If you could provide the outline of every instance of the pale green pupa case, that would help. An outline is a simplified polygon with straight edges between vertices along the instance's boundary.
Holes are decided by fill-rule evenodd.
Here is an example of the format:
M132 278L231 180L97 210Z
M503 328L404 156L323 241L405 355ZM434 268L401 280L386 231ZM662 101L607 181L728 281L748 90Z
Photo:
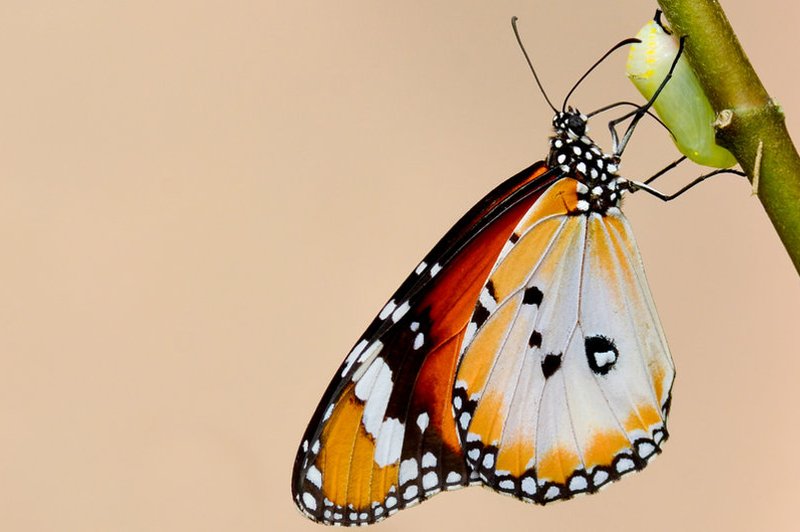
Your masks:
M720 168L729 168L737 162L729 151L716 144L714 126L715 114L695 74L683 56L678 61L672 77L653 104L653 109L673 134L673 139L680 152L699 164ZM643 42L631 45L626 68L627 75L642 95L649 100L665 77L678 51L679 45L673 35L668 34L656 20L651 20L635 36Z

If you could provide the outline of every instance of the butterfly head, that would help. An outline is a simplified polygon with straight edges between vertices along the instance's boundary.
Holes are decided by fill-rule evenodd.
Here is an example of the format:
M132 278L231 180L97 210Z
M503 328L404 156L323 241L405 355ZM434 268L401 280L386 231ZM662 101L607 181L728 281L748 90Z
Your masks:
M588 129L588 116L570 107L563 111L557 111L553 119L554 134L550 140L550 149L547 160L548 166L564 176L570 177L579 181L578 194L578 212L597 212L604 214L608 209L618 207L621 199L621 189L625 188L626 181L617 174L619 159L617 155L605 153L586 133Z

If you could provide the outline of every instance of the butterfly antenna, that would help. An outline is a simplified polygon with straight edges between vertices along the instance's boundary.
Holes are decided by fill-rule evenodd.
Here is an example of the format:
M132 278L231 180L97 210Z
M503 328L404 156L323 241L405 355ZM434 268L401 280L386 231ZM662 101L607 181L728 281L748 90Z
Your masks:
M628 38L616 44L608 51L588 69L574 85L565 97L562 107L562 112L566 110L566 107L570 97L578 87L594 69L600 65L607 57L617 50L627 45L637 43L641 43L641 40L634 38Z
M511 20L512 27L519 46L526 60L535 79L539 89L544 98L555 114L557 110L552 103L546 93L524 46L521 39L517 26L518 17L513 16Z

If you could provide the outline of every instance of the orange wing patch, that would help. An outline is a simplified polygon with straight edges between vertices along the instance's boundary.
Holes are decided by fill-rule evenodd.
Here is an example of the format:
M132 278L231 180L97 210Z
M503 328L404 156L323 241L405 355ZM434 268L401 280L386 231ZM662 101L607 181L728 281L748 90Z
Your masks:
M335 407L321 437L322 448L315 463L322 477L322 489L328 500L338 507L351 507L356 511L361 512L370 508L371 503L385 501L393 486L396 490L398 461L382 467L375 463L375 438L366 431L362 419L365 405L355 397L355 386L351 384Z

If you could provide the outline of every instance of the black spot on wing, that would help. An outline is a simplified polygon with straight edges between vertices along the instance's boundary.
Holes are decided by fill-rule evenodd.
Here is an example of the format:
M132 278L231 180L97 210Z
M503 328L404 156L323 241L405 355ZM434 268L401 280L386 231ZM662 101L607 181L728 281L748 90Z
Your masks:
M528 343L530 348L537 347L541 347L542 340L542 336L540 332L533 330Z
M550 377L561 367L562 357L562 353L556 354L552 353L545 355L541 365L544 376L546 379Z
M476 305L473 315L472 320L479 328L485 323L488 318L490 314L489 310L483 306L479 301Z
M532 305L540 305L543 298L543 294L541 290L535 286L531 286L526 288L524 293L523 300L523 304Z

